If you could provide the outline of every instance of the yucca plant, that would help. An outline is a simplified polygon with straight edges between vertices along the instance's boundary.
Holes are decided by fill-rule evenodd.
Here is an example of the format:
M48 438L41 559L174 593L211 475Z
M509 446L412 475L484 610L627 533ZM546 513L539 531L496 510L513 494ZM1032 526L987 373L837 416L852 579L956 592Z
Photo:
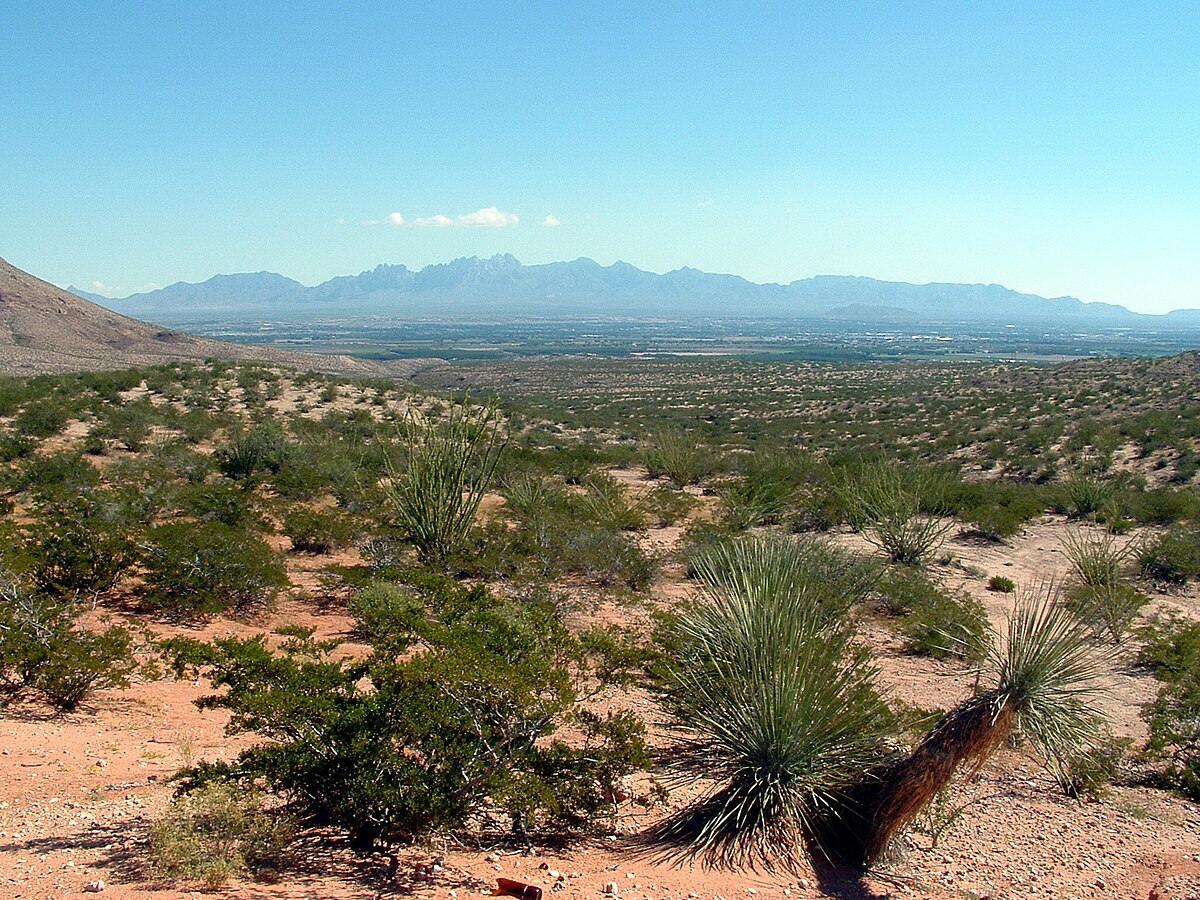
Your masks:
M657 432L650 440L643 456L651 479L665 476L680 488L695 483L713 471L716 465L716 460L712 452L694 437L678 429L664 429Z
M542 476L525 473L508 479L500 491L506 501L508 510L519 519L530 519L554 509L564 507L566 500L566 494L561 484Z
M1090 624L1095 634L1110 637L1115 644L1121 641L1148 598L1133 587L1124 583L1122 577L1126 562L1132 554L1134 545L1119 547L1110 533L1067 532L1062 541L1063 549L1071 564L1076 583L1067 590L1068 604L1082 620Z
M1118 546L1113 535L1105 532L1086 532L1077 530L1066 532L1061 540L1063 550L1071 565L1075 578L1084 585L1096 588L1114 587L1120 584L1123 566L1131 553L1132 544L1123 548Z
M1079 473L1062 484L1062 510L1072 519L1094 518L1114 496L1117 490L1117 485L1092 473Z
M647 520L645 512L637 501L631 502L615 478L604 472L591 474L582 480L587 492L582 499L582 511L587 520L600 526L625 531L636 531L646 528Z
M861 469L857 477L840 482L837 488L846 506L853 511L852 518L866 525L865 538L886 554L891 562L907 565L921 565L939 548L953 522L931 514L940 510L939 494L944 487L935 473L919 470L902 473L897 468L878 464Z
M679 753L674 756L674 776L685 781L714 777L721 783L705 799L661 823L655 834L677 852L720 864L789 864L804 858L808 841L821 832L821 822L833 814L843 793L884 753L892 715L874 684L876 669L868 656L853 645L854 623L844 614L849 602L864 595L870 584L839 555L820 544L758 538L716 544L698 553L693 563L703 586L700 601L680 616L659 637L677 653L665 676L664 695L683 733Z
M716 545L695 561L704 587L699 603L679 615L660 637L676 657L666 669L665 698L685 736L672 764L681 779L717 778L718 786L699 802L667 819L655 832L675 852L725 864L791 865L812 851L867 869L884 856L892 840L948 786L959 770L977 771L1014 734L1034 746L1052 770L1061 774L1075 753L1100 731L1102 717L1095 703L1102 665L1089 631L1062 603L1053 587L1022 595L1013 609L1002 644L991 643L987 659L996 676L996 687L967 699L942 717L908 754L897 750L897 722L875 685L876 670L866 653L854 648L852 619L822 613L821 595L832 582L836 593L860 588L796 574L817 571L804 561L815 548L758 540Z
M861 805L851 815L861 818L858 827L842 831L851 838L841 852L846 859L865 868L882 859L892 839L945 788L958 770L978 771L1013 734L1033 744L1052 771L1060 771L1075 752L1100 731L1103 716L1096 704L1103 665L1090 632L1061 601L1057 590L1047 585L1020 598L1009 618L1004 642L993 646L988 658L997 675L997 687L967 699L941 718L909 754L881 766L864 778L864 788L855 798Z
M383 489L393 509L397 525L427 564L442 565L448 556L464 544L474 522L474 518L494 472L504 443L497 406L475 407L469 404L451 404L446 421L436 424L421 420L411 411L399 425L400 457L398 461L389 459L386 465L388 480Z

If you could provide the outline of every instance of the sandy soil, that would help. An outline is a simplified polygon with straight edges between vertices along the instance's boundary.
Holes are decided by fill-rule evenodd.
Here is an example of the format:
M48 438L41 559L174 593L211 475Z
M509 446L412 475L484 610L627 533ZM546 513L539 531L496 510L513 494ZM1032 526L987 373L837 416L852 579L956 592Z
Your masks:
M355 857L336 833L309 834L298 844L295 862L277 883L232 883L221 891L226 897L271 898L468 897L492 892L498 875L530 882L562 897L681 898L787 897L1086 898L1200 898L1200 807L1171 794L1140 786L1117 785L1100 804L1068 799L1032 760L1006 750L971 783L959 785L941 816L918 822L900 858L866 882L817 872L731 872L668 864L647 853L640 837L651 822L686 801L687 793L673 794L666 808L648 810L629 804L608 834L567 848L539 848L534 856L507 849L451 845L404 850L395 859ZM197 889L150 883L145 867L148 826L170 802L169 776L183 764L234 756L244 740L226 738L222 714L198 711L193 704L206 685L170 679L104 692L76 713L55 717L33 705L11 710L0 722L0 897L65 898L102 879L106 896L144 900L201 896ZM1062 521L1046 518L1006 545L946 544L955 559L937 569L948 584L978 596L999 623L1012 598L986 590L987 576L1002 573L1023 584L1063 576ZM878 625L866 627L890 692L914 704L948 707L969 693L973 675L957 666L904 655L894 637ZM297 588L268 623L218 621L186 632L200 637L254 633L282 621L312 625L323 635L347 636L349 620L318 574L329 559L292 555L292 575ZM1153 678L1119 653L1112 664L1110 709L1117 734L1144 740L1138 708L1156 693ZM667 566L651 601L668 603L688 592L679 566ZM1200 598L1194 586L1186 593L1154 596L1155 603L1200 619ZM631 623L645 622L646 605L610 605L601 614ZM644 695L610 697L612 704L635 707L653 723L657 713ZM644 540L660 551L680 537L677 528L651 530ZM444 856L444 867L425 878L416 869ZM653 733L660 744L666 739L658 722ZM841 534L837 540L855 544L859 537Z

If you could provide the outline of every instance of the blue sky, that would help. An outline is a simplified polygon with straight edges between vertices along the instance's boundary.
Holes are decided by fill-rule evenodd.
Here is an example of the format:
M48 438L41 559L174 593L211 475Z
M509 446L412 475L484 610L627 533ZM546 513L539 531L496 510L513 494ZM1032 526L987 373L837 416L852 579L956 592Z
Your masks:
M587 256L662 271L685 266L781 283L817 274L853 274L908 281L994 282L1049 296L1068 294L1154 312L1200 304L1200 4L1073 2L721 4L605 3L32 3L0 2L0 256L46 279L120 295L152 285L266 268L311 283L389 262L415 267L460 256L511 252L527 264Z

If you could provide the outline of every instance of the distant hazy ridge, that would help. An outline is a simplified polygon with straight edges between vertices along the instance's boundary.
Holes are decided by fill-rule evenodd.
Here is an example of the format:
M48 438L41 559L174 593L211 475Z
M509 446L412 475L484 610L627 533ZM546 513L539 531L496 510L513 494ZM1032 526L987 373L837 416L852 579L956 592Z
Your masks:
M897 324L940 321L1029 323L1034 322L1155 326L1200 326L1200 310L1180 310L1161 316L1134 313L1121 306L1023 294L998 285L932 284L920 285L846 276L820 276L784 284L756 284L737 276L712 274L686 267L660 276L621 262L605 267L590 259L526 266L508 254L487 259L463 258L413 271L402 265L381 265L355 276L340 276L310 288L274 272L218 275L198 285L180 282L159 290L114 300L70 287L71 292L125 314L156 321L179 322L208 318L231 320L266 318L298 321L360 315L394 315L433 320L451 319L620 317L625 318L817 318Z

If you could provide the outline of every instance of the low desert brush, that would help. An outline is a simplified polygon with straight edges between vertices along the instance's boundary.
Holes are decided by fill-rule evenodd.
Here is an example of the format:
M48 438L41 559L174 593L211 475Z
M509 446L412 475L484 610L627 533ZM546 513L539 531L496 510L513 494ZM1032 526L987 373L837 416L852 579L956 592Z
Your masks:
M286 847L294 835L294 825L288 817L266 812L262 794L232 783L211 782L176 798L165 816L152 825L150 836L151 870L160 880L198 882L211 889L220 887L230 878L265 874L280 867Z

